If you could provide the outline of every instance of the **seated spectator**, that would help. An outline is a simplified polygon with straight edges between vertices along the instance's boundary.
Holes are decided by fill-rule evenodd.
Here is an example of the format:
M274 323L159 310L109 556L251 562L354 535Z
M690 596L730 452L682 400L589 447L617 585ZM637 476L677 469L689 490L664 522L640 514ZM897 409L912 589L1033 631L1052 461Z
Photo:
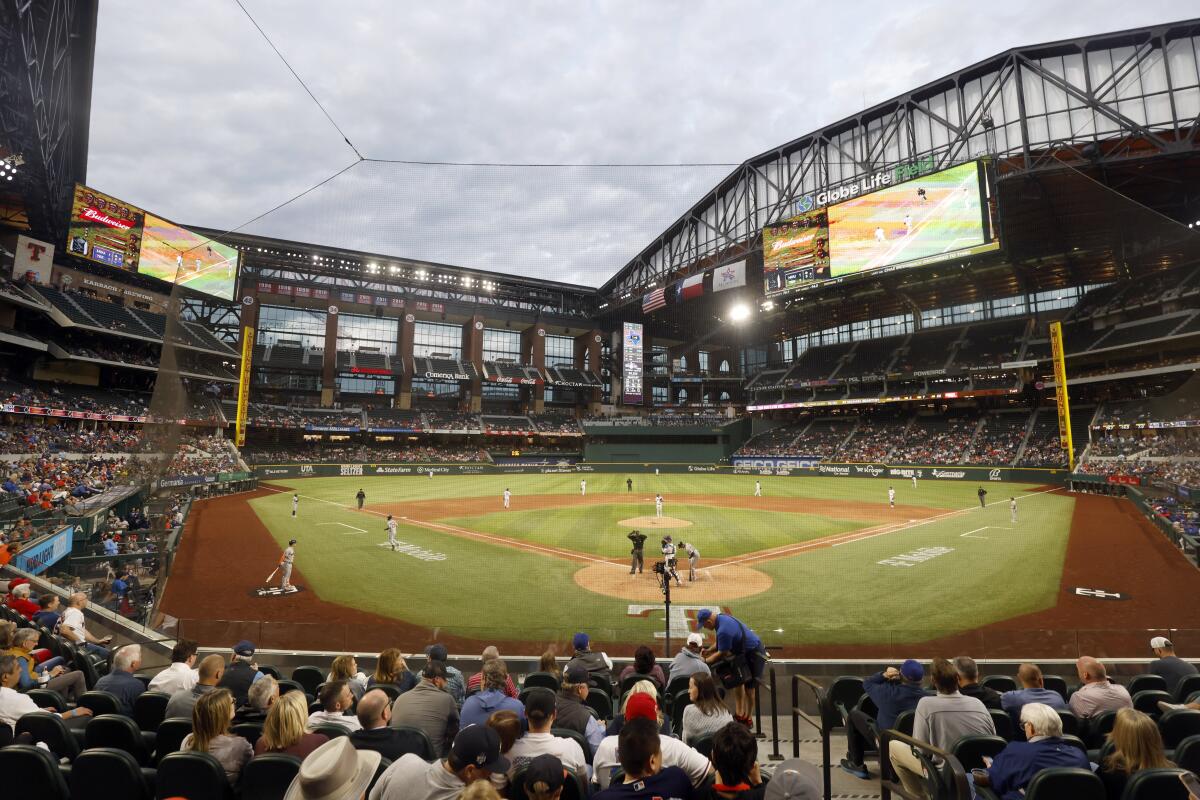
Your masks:
M522 735L523 724L516 712L509 710L499 710L488 717L485 725L495 731L500 738L502 755L511 761L509 754L516 742ZM507 792L509 777L504 773L494 773L490 779L491 785L498 791Z
M666 681L661 667L657 665L654 653L648 646L640 645L635 651L633 664L626 666L620 673L618 682L623 681L627 677L634 674L647 675L656 681L660 690L666 687Z
M8 606L28 620L41 611L40 605L30 599L31 593L31 586L27 582L11 588L7 600Z
M83 692L87 691L83 673L78 670L70 670L66 665L66 660L61 657L50 658L39 663L33 654L40 637L39 631L31 628L21 628L13 631L11 647L0 649L0 655L10 655L17 658L19 667L19 690L24 692L39 687L41 675L47 675L47 680L43 687L62 693L68 701L74 703Z
M93 713L84 706L60 712L53 708L39 708L35 702L26 695L15 690L19 683L19 666L16 658L5 655L0 657L0 724L4 724L15 730L16 721L25 714L40 711L56 713L74 727L82 727Z
M327 678L328 681L346 681L356 701L365 693L367 684L367 677L359 671L354 657L350 655L340 655L333 660L330 673Z
M656 724L651 718L634 716L623 728L615 749L616 760L624 772L622 783L612 784L594 796L594 800L653 800L657 798L692 798L693 781L681 767L668 764L668 758L662 749L664 744L672 739L659 737ZM598 759L594 764L596 775L608 775L616 764L607 759L602 764ZM705 774L708 770L708 760L701 757L705 764Z
M313 751L302 763L298 773L287 790L283 800L359 800L366 797L367 790L375 776L381 761L379 754L368 751L357 751L345 737L337 737Z
M524 777L524 787L525 793L529 800L559 800L562 794L565 777L564 763L553 754L542 754L532 759L528 765Z
M132 717L134 700L147 690L145 684L133 675L141 666L141 645L131 644L120 648L115 654L111 671L98 679L93 689L109 692L117 698L121 714Z
M625 710L630 697L636 694L642 693L650 695L658 705L659 699L659 693L655 684L649 680L640 680L631 687L624 697L612 720L605 729L605 736L618 736L625 719ZM670 717L663 714L661 705L659 705L658 720L660 724L660 733L669 736L674 734Z
M353 695L346 681L330 681L322 685L319 696L322 709L309 715L307 726L310 731L321 725L333 725L343 728L348 732L360 730L359 720L349 713L354 703Z
M398 697L393 704L391 726L396 727L413 727L424 731L432 743L436 756L442 757L446 755L459 729L459 711L453 699L446 690L447 676L444 663L438 661L428 661L422 673L422 680L416 687Z
M248 691L251 685L262 677L263 673L259 670L253 660L256 649L255 645L247 640L242 640L234 646L229 665L225 671L218 685L222 688L227 688L233 694L236 706L244 706L248 701Z
M743 725L733 722L731 714L728 722L716 730L712 740L711 761L716 773L715 782L709 791L707 800L758 800L764 796L766 785L762 779L757 761L758 745L754 735Z
M390 727L391 715L391 702L386 693L378 689L371 689L357 703L357 718L361 728L351 733L349 738L356 748L378 752L392 763L408 751L404 738L398 730Z
M1155 721L1145 713L1129 708L1123 708L1117 712L1113 728L1108 738L1113 746L1112 752L1103 759L1098 774L1104 783L1108 798L1120 798L1130 775L1143 769L1172 767L1176 766L1166 758L1162 736Z
M984 686L979 683L979 673L977 664L972 658L965 656L959 656L953 661L958 675L959 692L964 696L979 699L987 709L1002 710L1000 692Z
M371 792L371 800L455 800L463 789L477 781L488 781L493 773L502 773L508 770L510 762L502 755L499 735L489 727L476 725L464 729L457 734L444 759L428 763L418 755L410 753L404 755L385 770Z
M260 723L265 721L270 709L280 696L278 681L270 675L264 675L264 677L253 683L248 693L248 704L239 708L235 713L235 723L254 722Z
M482 684L483 672L481 670L468 678L466 684L466 691L468 694L479 690ZM489 645L482 651L481 660L484 664L489 661L500 657L498 649L494 646ZM506 678L504 692L506 696L516 699L519 695L516 687L509 674Z
M823 796L824 781L819 769L814 765L801 759L788 759L775 766L771 781L767 786L763 800L820 800Z
M462 672L448 662L448 652L445 646L435 642L426 648L427 660L441 662L446 672L446 684L445 689L454 700L460 709L465 698L465 679Z
M684 646L672 661L670 672L672 679L697 673L709 674L711 669L701 654L701 650L703 646L703 636L697 632L692 632L688 635Z
M1085 656L1078 659L1076 663L1077 673L1082 685L1072 694L1069 704L1070 710L1082 719L1090 718L1107 711L1133 707L1131 696L1125 687L1109 682L1104 665L1095 658Z
M413 688L416 684L416 678L408 669L400 650L395 648L388 648L381 652L378 657L376 669L366 685L368 689L381 685L388 684L395 686L402 694Z
M152 678L149 683L148 690L173 694L178 691L191 689L198 682L199 676L198 670L194 668L197 658L198 643L192 640L182 639L177 641L172 649L171 664Z
M241 770L254 754L249 742L241 736L230 734L230 725L234 715L233 695L229 690L221 688L205 694L196 702L192 715L193 729L184 739L180 749L184 751L203 752L211 754L220 762L230 785L236 785Z
M541 655L539 663L539 671L553 675L557 678L561 678L561 671L558 666L556 657L553 651L547 650Z
M297 756L303 759L327 741L329 737L324 734L311 732L305 729L308 717L305 696L302 692L292 691L283 695L270 707L261 734L254 746L254 755L261 755L267 753L284 753Z
M1027 703L1041 703L1057 710L1069 710L1066 702L1058 692L1044 688L1044 681L1042 672L1038 666L1030 663L1022 663L1018 670L1017 679L1022 688L1001 693L1001 707L1012 719L1015 727L1019 729L1021 722L1021 707Z
M543 754L551 754L559 758L563 764L581 774L585 774L587 763L585 755L578 742L573 739L555 736L550 732L555 724L555 693L547 688L533 688L528 693L525 704L525 714L528 724L528 732L515 742L508 754L512 766L509 775L510 781L513 774L526 766L536 757Z
M575 665L580 665L588 672L589 684L603 688L606 692L611 691L612 677L612 662L606 653L590 650L590 638L585 632L575 633L573 640L574 654L567 664L566 670Z
M691 744L699 737L714 734L733 721L732 715L718 695L716 685L709 673L694 673L689 680L689 697L692 703L683 710L681 736L685 742Z
M974 773L976 785L989 787L1003 800L1021 800L1029 783L1040 770L1053 767L1073 767L1091 770L1086 753L1073 745L1062 740L1062 720L1055 709L1043 703L1027 702L1020 707L1020 721L1026 740L1010 742L995 758L987 770Z
M77 592L71 595L68 607L62 614L59 626L59 633L88 654L97 656L105 660L109 658L111 652L104 646L112 641L112 636L101 638L96 637L86 630L86 624L83 612L88 604L88 596L81 592Z
M1176 656L1174 647L1171 641L1164 637L1159 636L1152 639L1150 645L1156 659L1148 667L1148 672L1163 677L1167 685L1167 691L1173 694L1181 681L1187 676L1197 674L1197 668L1192 664Z
M466 699L463 704L461 712L460 727L476 724L484 724L493 712L507 710L517 713L520 718L524 720L524 707L519 701L508 696L504 691L508 676L506 665L501 659L496 658L485 662L483 666L483 683L482 690Z
M204 695L210 693L217 688L224 673L224 661L220 655L211 654L202 660L198 669L198 677L196 685L189 689L179 691L173 694L167 704L165 712L165 718L181 717L190 719L196 702Z
M865 692L876 704L878 711L874 721L858 708L850 711L847 729L847 756L841 762L841 769L864 780L869 778L870 774L864 762L864 752L875 747L877 731L893 728L899 715L905 711L915 709L918 702L931 693L922 686L925 671L919 662L909 659L904 662L900 668L890 667L865 679L864 686Z
M556 697L556 710L558 727L574 730L585 737L594 751L605 737L605 730L592 714L584 702L589 692L588 682L590 674L582 662L577 662L574 658L564 671L562 681Z
M594 750L593 763L593 780L603 789L608 787L613 769L619 764L628 770L620 753L621 746L630 727L650 728L660 740L660 745L654 749L660 753L663 767L676 767L681 768L689 785L699 786L709 773L709 760L693 748L672 736L664 736L659 733L658 709L653 697L645 693L636 693L629 696L626 708L626 719L619 735L605 737Z

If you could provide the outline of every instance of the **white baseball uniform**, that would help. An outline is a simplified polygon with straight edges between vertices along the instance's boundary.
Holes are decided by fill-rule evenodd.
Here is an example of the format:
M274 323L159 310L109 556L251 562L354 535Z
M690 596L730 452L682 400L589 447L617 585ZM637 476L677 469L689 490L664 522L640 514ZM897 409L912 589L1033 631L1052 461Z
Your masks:
M915 473L911 476L913 488L916 489L917 487L917 477Z
M762 493L761 482L756 480L755 485L754 497L761 497Z
M655 503L656 509L656 517L661 518L663 515L663 499L661 495L656 495Z
M510 508L511 492L506 489L503 493L503 505L506 509Z
M581 496L586 496L586 480L581 480L580 485Z
M398 543L396 537L396 533L398 525L397 521L394 519L389 519L387 522L387 528L389 544L394 550Z
M1015 524L1017 521L1017 503L1014 497L1010 501L1010 510L1011 522Z
M298 506L299 500L298 495L294 495L292 499L292 516L295 517L297 516Z
M895 497L895 490L891 488L888 489L889 506L894 507Z

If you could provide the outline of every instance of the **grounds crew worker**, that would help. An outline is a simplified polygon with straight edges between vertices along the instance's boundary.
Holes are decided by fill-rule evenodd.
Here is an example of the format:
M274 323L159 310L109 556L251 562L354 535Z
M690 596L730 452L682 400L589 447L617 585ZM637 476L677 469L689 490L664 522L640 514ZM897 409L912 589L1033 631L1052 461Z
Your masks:
M631 552L631 569L629 574L642 573L644 560L644 543L647 537L638 530L634 530L627 536L633 544Z

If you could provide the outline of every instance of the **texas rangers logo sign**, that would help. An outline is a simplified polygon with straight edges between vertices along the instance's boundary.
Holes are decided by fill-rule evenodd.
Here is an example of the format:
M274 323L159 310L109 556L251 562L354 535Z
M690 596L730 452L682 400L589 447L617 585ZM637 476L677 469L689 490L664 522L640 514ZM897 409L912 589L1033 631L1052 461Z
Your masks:
M1120 601L1129 599L1129 595L1121 592L1113 592L1102 589L1079 587L1075 587L1071 592L1077 596L1090 597L1103 600L1113 600Z

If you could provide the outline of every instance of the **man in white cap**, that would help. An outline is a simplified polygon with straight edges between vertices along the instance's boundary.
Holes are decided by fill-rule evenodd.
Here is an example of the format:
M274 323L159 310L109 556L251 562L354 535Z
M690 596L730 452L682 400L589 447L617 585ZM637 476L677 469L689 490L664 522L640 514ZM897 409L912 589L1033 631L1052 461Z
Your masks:
M691 632L687 637L685 645L675 657L671 664L670 673L671 677L689 676L693 674L710 674L710 668L701 652L704 640L703 635L697 632Z
M306 757L284 796L284 800L359 800L366 797L367 790L382 758L378 752L356 749L347 737L339 736L320 746Z
M1167 685L1167 691L1174 694L1180 682L1187 676L1197 674L1197 668L1192 664L1177 657L1172 642L1166 638L1159 635L1151 639L1150 646L1156 658L1148 667L1149 673L1158 675L1164 679Z

